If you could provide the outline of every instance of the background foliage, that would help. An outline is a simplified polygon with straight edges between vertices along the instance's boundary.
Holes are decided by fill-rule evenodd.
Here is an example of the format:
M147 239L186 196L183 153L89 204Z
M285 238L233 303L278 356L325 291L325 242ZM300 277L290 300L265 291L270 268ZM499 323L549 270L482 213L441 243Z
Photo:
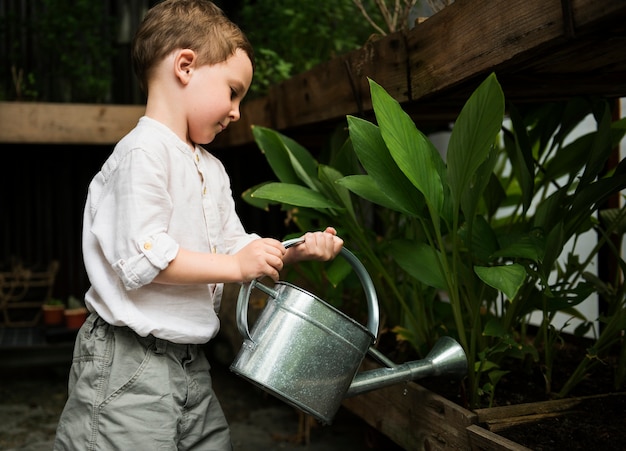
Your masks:
M144 99L138 89L129 62L130 40L145 11L158 2L154 0L119 0L111 3L87 0L35 0L27 2L10 0L0 3L0 100L118 103L142 103ZM225 13L245 31L255 48L257 68L249 97L264 95L271 85L310 68L337 55L357 48L367 41L373 29L360 12L352 0L241 0L235 1L215 0ZM364 7L374 19L380 20L380 13L374 1L364 1Z
M109 100L112 77L112 58L114 54L114 24L108 2L95 2L88 0L39 0L31 2L19 2L5 6L0 16L0 35L3 48L0 58L0 100L29 100L95 102L105 102Z
M359 12L352 0L319 0L313 1L291 0L244 0L239 11L235 12L234 19L246 33L257 53L257 68L249 96L263 95L271 85L307 70L337 55L356 49L365 43L374 30ZM375 17L379 16L378 10L372 1L365 3L365 8Z

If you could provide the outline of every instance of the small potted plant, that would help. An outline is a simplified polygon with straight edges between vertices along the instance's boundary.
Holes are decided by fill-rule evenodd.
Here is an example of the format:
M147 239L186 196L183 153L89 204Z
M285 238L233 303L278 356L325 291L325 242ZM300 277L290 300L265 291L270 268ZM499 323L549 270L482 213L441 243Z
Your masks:
M42 305L43 317L44 324L47 326L57 326L62 325L64 321L64 317L65 305L62 300L55 298L51 298Z
M68 300L68 307L65 311L65 324L68 329L75 330L79 329L87 318L88 312L87 308L74 296L70 296Z

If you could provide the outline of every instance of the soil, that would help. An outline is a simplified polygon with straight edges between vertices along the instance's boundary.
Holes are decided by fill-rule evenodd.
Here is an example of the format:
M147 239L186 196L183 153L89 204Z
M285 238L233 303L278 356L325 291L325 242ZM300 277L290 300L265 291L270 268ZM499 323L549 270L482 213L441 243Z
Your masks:
M578 384L566 398L581 398L581 402L574 407L555 416L540 416L534 421L495 431L499 435L536 451L584 450L599 449L609 451L626 449L626 392L623 383L619 390L613 389L617 358L608 358L603 362L596 366L579 385ZM557 351L553 368L552 393L547 393L545 379L540 369L536 366L530 370L514 362L508 362L507 367L511 372L503 377L497 384L493 407L506 406L545 401L556 399L555 395L585 355L586 344L582 341L561 346ZM445 386L438 380L423 380L420 384L467 408L462 392L463 386L458 384ZM481 409L490 407L487 398L482 401ZM481 425L489 429L488 424Z
M497 433L507 438L537 451L558 450L589 450L593 449L612 450L624 450L626 446L626 393L621 396L605 396L593 398L594 395L613 393L614 362L609 360L597 368L567 396L570 397L582 397L584 402L558 416L510 428ZM529 402L532 394L537 402L554 398L546 394L544 377L536 370L524 378L524 372L517 371L515 376L508 377L501 388L496 405L506 405L514 402L515 398L519 398L519 402ZM553 383L556 392L574 369L572 359L567 360L563 354L554 367ZM516 395L523 392L524 396Z
M500 435L537 451L546 450L590 450L594 449L609 450L624 450L626 446L626 397L621 396L586 400L582 406L557 417L544 419L533 423L512 427L504 431L499 432Z

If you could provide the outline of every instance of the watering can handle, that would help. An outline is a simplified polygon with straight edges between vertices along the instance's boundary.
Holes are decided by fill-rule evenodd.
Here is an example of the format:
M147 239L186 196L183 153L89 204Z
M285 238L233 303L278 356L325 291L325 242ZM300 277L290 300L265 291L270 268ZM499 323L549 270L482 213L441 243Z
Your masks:
M343 246L340 253L350 264L359 278L363 287L368 305L368 315L367 328L375 340L378 334L379 322L379 308L378 301L374 285L365 267L356 257L353 253ZM247 340L253 341L249 331L247 314L248 310L248 302L252 289L256 287L270 296L276 298L276 291L262 284L255 279L248 283L242 284L239 293L237 303L237 326L240 333ZM304 242L304 237L283 241L283 246L287 248Z

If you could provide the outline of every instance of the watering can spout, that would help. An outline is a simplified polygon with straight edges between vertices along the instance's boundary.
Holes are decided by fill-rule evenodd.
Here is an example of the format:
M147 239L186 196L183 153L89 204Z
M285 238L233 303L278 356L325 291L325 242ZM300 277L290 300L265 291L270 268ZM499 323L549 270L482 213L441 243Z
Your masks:
M357 373L345 395L349 397L402 382L412 381L433 376L443 376L459 378L467 374L468 367L466 354L461 346L451 337L442 337L435 344L427 356L421 360L413 361L398 365L394 364L373 348L368 351L374 358L387 365L387 368L381 368Z

